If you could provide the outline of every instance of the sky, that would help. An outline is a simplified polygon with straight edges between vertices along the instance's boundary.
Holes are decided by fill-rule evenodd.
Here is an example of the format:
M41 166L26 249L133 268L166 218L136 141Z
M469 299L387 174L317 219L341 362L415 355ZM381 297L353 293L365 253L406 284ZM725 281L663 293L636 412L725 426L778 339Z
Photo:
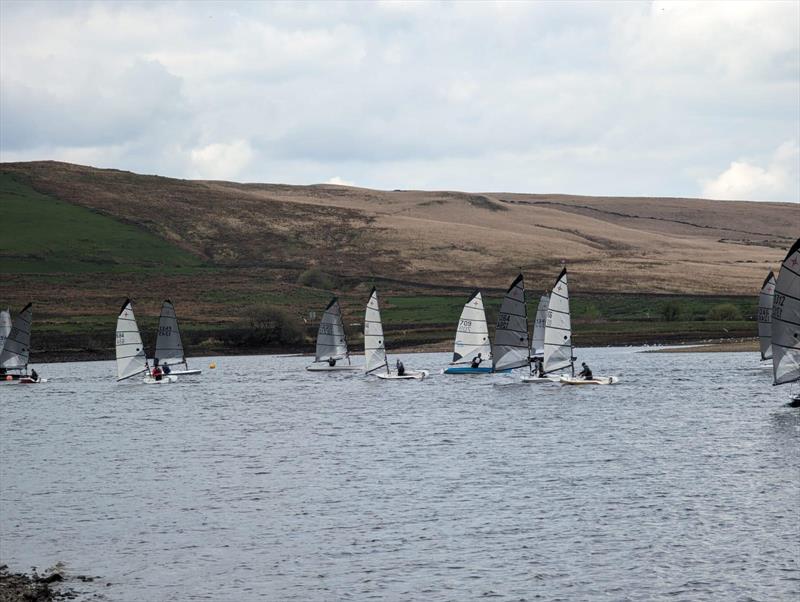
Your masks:
M0 161L55 160L182 178L308 184L328 182L383 189L424 189L708 198L800 202L800 2L295 2L0 2Z

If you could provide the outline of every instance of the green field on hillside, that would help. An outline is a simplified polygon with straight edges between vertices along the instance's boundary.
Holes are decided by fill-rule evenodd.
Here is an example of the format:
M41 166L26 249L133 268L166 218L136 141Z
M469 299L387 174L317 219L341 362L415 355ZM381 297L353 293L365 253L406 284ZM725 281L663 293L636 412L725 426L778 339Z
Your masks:
M178 273L190 272L202 266L202 262L192 255L147 232L86 209L69 204L39 193L8 174L0 174L0 210L5 218L3 232L0 238L0 269L5 273L54 273L121 272L154 269Z

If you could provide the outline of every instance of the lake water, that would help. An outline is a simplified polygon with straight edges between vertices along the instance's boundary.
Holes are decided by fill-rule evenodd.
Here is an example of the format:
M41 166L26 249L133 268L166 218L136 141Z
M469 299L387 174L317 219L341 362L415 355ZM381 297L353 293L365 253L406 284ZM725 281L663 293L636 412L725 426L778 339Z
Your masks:
M787 407L789 387L771 387L770 371L759 369L756 353L648 354L620 348L578 350L597 374L618 374L624 381L617 386L579 387L516 384L509 376L444 376L438 373L450 354L402 354L407 367L436 370L425 382L386 382L356 374L315 374L304 372L308 357L216 357L217 368L166 387L116 382L113 362L37 365L46 385L0 386L0 561L19 571L63 562L72 574L99 575L94 583L70 583L86 599L117 601L168 600L525 600L797 600L800 595L800 410ZM207 369L209 357L189 362Z

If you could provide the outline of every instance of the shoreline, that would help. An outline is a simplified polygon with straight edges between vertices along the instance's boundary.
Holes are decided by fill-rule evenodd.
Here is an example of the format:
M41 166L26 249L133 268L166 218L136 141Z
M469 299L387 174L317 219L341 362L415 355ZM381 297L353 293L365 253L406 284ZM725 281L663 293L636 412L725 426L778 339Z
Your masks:
M609 347L652 346L664 348L644 349L645 353L732 352L758 352L758 337L751 338L709 339L677 342L669 340L646 344L638 343L613 342L606 344L587 344L582 347ZM262 355L314 357L313 348L304 347L270 348L202 350L198 352L189 352L187 359L196 359L217 357L258 356ZM31 351L31 365L95 361L115 361L114 351L70 350L61 352ZM388 353L398 354L417 353L443 353L452 351L452 341L442 341L433 343L402 346L387 349ZM363 356L363 350L355 350L351 356Z

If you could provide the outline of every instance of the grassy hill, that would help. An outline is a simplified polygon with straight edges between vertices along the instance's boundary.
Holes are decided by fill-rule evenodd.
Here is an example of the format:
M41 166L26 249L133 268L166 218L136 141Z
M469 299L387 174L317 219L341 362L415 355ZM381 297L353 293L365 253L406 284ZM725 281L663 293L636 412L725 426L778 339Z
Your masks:
M755 294L768 268L775 268L797 234L800 206L775 203L718 202L696 199L614 198L433 191L379 191L330 185L302 186L180 180L52 162L0 163L0 208L15 221L0 239L0 304L16 308L33 299L39 349L111 349L116 311L124 296L133 296L145 328L165 297L175 302L190 341L208 351L249 346L302 348L302 339L289 343L265 336L252 341L253 316L266 307L279 309L287 319L314 330L310 312L321 310L333 292L341 297L349 323L358 324L370 286L379 285L390 340L417 345L449 339L465 296L479 286L492 309L516 273L523 271L532 299L549 286L565 260L569 266L578 344L675 340L751 334ZM711 307L724 303L736 304L741 318L718 323L705 319ZM683 309L678 321L662 322L661 307L668 299L678 301Z

